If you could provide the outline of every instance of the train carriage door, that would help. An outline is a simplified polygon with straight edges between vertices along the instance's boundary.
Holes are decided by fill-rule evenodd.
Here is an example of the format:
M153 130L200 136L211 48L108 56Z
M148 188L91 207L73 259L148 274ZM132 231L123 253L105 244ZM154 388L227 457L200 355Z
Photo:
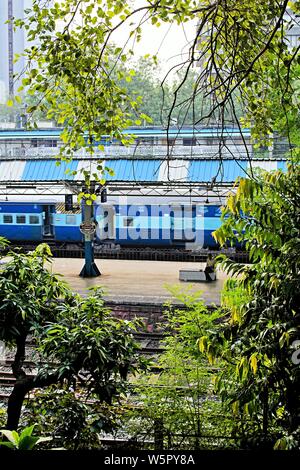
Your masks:
M180 241L184 239L183 228L183 221L182 206L177 204L178 205L172 204L170 207L170 239L172 243L180 242Z
M196 207L193 203L193 205L190 204L188 205L183 206L183 227L184 239L185 239L187 243L191 243L191 244L195 243L196 239Z
M43 237L47 239L50 239L54 237L54 224L53 215L55 211L55 205L50 205L46 204L48 205L42 205L43 225Z
M173 243L175 234L175 215L174 206L170 206L169 222L170 224L170 242Z
M105 218L107 221L107 233L108 239L110 239L111 240L116 238L116 234L115 217L115 211L114 206L109 205L104 207L104 212Z

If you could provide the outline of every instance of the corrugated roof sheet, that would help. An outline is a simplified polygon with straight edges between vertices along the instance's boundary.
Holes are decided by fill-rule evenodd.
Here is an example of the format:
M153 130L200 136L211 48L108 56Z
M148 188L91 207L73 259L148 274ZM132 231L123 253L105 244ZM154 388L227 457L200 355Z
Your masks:
M162 161L159 170L158 181L186 181L187 179L189 163L191 163L187 160L171 160L169 161Z
M246 176L249 171L249 164L247 160L236 160L230 159L221 161L205 159L197 160L169 160L169 173L167 169L168 164L167 160L149 159L112 159L102 163L114 171L114 176L106 175L108 181L133 181L142 182L179 181L199 182L207 183L216 177L216 182L233 183L238 176ZM92 174L96 173L101 176L97 170L97 162L86 159L74 160L69 163L63 162L57 167L55 159L40 159L36 160L12 160L0 161L0 181L53 181L72 180L79 181L84 179L80 170L85 169ZM278 169L286 170L286 161L252 160L252 168L258 167L269 170ZM66 174L67 168L71 171L77 171L77 175Z
M22 179L22 177L24 170L26 162L24 161L1 161L0 164L0 181L18 181Z
M53 160L35 160L31 161L26 162L22 178L23 181L46 181L69 180L73 180L74 176L70 174L66 174L66 170L70 169L72 171L77 169L77 162L73 161L69 163L63 162L58 166L57 161Z
M98 163L96 161L82 160L74 160L75 163L76 161L76 165L77 165L75 169L77 172L76 176L74 178L75 180L80 181L85 180L84 176L83 171L87 171L91 174L96 173L101 179L101 175L97 168ZM103 169L105 165L105 162L103 162Z
M285 171L287 171L287 162L285 161L278 161L277 164L278 169Z
M39 138L45 138L50 139L59 138L62 131L61 129L49 128L50 129L27 130L18 129L14 129L4 130L0 129L0 140L13 139L25 139L25 138L29 139L34 138L32 139Z
M240 136L240 131L238 128L230 127L225 128L223 131L219 128L215 127L207 127L195 129L191 127L183 127L180 129L169 128L168 135L171 138L175 138L205 136L221 137L222 136ZM0 129L0 140L8 139L41 138L47 138L51 139L59 137L63 130L60 128L50 128L48 129L34 129L30 130L22 129ZM124 129L123 134L142 136L162 136L167 137L167 129L155 128L132 128ZM244 136L250 136L250 130L244 128L242 132ZM109 137L108 135L104 135L101 137Z
M107 175L107 180L110 181L114 180L123 181L158 181L159 167L162 161L156 160L107 160L105 165L114 171L114 176Z
M235 160L224 160L222 163L218 160L195 160L190 163L189 172L189 176L188 180L192 182L210 182L214 178L216 178L216 182L234 182L238 176L245 176L245 171L247 167L247 161L243 160L238 162Z
M277 161L259 161L255 160L257 161L251 161L251 165L252 169L256 168L260 168L267 171L277 170ZM250 161L248 164L248 167L250 167Z

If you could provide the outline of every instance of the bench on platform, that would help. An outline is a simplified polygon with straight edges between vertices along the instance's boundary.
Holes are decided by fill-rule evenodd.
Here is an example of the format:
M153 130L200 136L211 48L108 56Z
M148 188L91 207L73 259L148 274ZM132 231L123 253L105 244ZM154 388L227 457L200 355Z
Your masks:
M182 281L189 282L187 281L198 282L207 282L205 274L205 272L201 270L191 269L183 269L179 270L179 280ZM211 281L215 281L216 279L216 274L214 271L213 273L209 273L209 275L211 279Z

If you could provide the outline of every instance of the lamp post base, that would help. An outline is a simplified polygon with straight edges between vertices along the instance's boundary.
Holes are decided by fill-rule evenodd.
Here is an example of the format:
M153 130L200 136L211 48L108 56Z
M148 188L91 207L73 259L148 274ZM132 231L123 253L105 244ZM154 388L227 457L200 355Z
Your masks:
M81 277L96 277L101 275L101 274L97 266L94 261L94 256L93 243L89 240L90 241L85 241L84 252L85 250L85 264L81 271L79 275Z
M84 267L82 269L79 275L81 277L97 277L101 275L101 273L98 268L94 261L91 263L87 264L85 263Z

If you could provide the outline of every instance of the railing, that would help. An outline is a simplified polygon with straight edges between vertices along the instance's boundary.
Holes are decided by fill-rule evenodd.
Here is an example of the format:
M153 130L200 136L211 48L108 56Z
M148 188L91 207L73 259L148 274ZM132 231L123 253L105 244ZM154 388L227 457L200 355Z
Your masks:
M125 147L112 145L104 148L103 152L97 148L92 154L85 149L80 149L74 153L74 157L85 158L97 158L101 159L126 157L153 158L163 158L167 156L179 158L191 158L195 157L199 158L220 158L220 151L218 145L212 146L203 145L191 146L184 146L178 145L173 147L169 147L160 145L138 146L131 146ZM59 147L39 147L19 148L15 147L8 149L0 148L0 158L4 159L29 158L54 158L58 156L59 152ZM221 150L221 155L226 158L234 157L239 158L247 157L246 148L242 145L231 145ZM251 155L252 153L250 146L248 150Z
M99 245L95 245L94 257L98 259L140 260L163 261L172 261L176 262L183 261L188 261L197 263L202 262L206 262L208 253L212 253L215 257L220 254L225 254L231 259L239 263L249 263L249 257L247 253L243 251L237 251L231 248L218 251L211 251L207 249L191 250L171 248L167 249L161 248L155 248L121 247L113 243L108 245L103 244ZM83 248L70 245L66 247L61 247L55 244L50 246L54 257L61 258L84 258L84 252ZM24 251L34 249L36 244L32 243L28 244L24 243L22 245ZM16 245L20 246L20 242Z

